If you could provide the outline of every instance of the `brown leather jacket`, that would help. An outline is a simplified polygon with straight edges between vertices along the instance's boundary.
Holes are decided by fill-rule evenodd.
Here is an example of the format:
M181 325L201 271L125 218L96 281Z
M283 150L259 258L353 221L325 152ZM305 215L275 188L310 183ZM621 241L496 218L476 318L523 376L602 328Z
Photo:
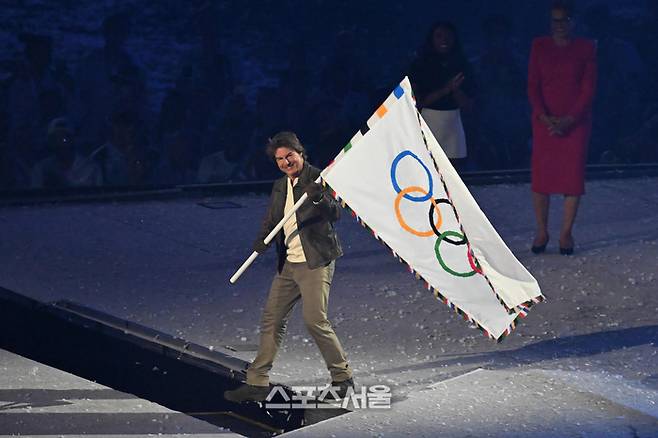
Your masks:
M340 218L340 208L335 200L329 194L324 193L322 198L316 205L309 199L296 211L297 224L301 241L308 267L312 269L328 265L332 261L343 255L341 246L333 224ZM265 238L284 216L284 210L287 193L287 175L274 182L269 207L264 219L254 247ZM305 162L297 184L292 188L295 202L302 196L307 185L316 180L320 173L319 169ZM286 259L286 248L284 242L284 233L282 228L273 239L276 243L278 258L278 271L281 272Z

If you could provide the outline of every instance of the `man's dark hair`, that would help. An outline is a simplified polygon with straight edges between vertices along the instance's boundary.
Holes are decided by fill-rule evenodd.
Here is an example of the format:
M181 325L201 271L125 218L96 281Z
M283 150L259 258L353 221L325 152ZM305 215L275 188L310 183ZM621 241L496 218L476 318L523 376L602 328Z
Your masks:
M288 131L283 131L276 134L268 140L266 147L266 154L273 160L275 160L275 153L278 148L285 147L292 149L301 155L306 160L307 158L306 151L295 133Z

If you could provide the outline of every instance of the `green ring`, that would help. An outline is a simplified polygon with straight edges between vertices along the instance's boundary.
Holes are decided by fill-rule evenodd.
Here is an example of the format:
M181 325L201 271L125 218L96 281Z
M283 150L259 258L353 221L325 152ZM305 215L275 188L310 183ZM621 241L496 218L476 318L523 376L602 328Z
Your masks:
M449 236L458 238L463 240L464 236L462 234L455 231L449 231L444 232L440 234L435 244L435 252L437 259L444 270L449 273L455 276L462 277L468 277L473 276L477 272L474 270L467 272L463 273L457 272L451 269L446 265L441 256L439 247L444 238Z

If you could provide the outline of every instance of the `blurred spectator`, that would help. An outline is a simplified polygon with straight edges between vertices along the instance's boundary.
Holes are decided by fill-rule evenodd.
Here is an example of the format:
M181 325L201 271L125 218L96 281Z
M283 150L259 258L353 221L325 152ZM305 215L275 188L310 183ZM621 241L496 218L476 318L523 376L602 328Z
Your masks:
M35 165L32 174L32 188L57 188L81 186L96 186L103 183L99 166L94 162L92 158L84 157L77 151L73 132L65 118L53 119L49 126L47 136L50 155Z
M13 188L14 184L12 171L12 167L8 156L7 143L5 142L0 142L0 191L9 189Z
M307 143L308 157L309 162L322 169L329 164L349 141L354 133L351 128L344 115L340 110L339 104L334 99L328 99L323 101L318 102L310 108L309 119L309 126L312 133L309 137L313 139L313 143Z
M200 143L199 138L194 132L187 130L181 130L177 131L173 131L168 135L163 138L163 149L160 162L156 171L155 183L165 185L193 184L197 182L197 178L200 152L199 153Z
M597 93L594 103L593 129L589 155L591 162L627 162L632 160L630 152L621 141L621 139L636 132L642 123L642 95L646 87L645 76L645 67L637 50L632 43L614 35L617 19L611 15L608 4L597 4L586 10L585 22L597 44L597 60L599 67L597 83Z
M103 177L103 183L107 185L141 185L152 183L154 178L155 165L157 158L155 151L149 148L145 133L137 114L129 111L116 111L111 118L111 126L109 140L93 152L92 156L100 163Z
M81 61L76 75L78 87L77 106L76 110L80 132L80 142L88 149L101 143L107 136L110 115L118 111L129 111L137 113L142 120L148 120L148 100L145 79L142 71L125 49L125 44L131 32L131 17L126 11L109 16L103 21L102 30L104 46L93 51Z
M353 132L371 115L373 109L369 105L369 95L373 88L369 72L365 68L369 64L363 60L367 57L360 48L358 39L353 31L343 30L336 34L333 45L334 50L327 60L326 64L320 69L320 84L321 94L316 100L334 99L339 106L340 118L346 120Z
M416 99L417 105L429 127L448 157L458 166L463 165L463 160L467 155L466 139L462 123L461 110L471 109L475 88L472 68L465 56L455 27L452 23L440 21L432 25L420 50L410 69L410 76Z
M12 165L9 158L8 149L8 144L4 141L0 141L0 191L9 189L14 187L13 173L12 169Z
M246 162L244 167L245 171L245 176L249 179L275 179L278 175L278 169L272 165L271 159L264 152L264 146L272 132L277 132L282 131L288 128L283 114L280 110L281 102L277 89L270 87L264 87L259 90L256 101L256 106L257 110L252 121L252 125L251 129L252 135L248 142L248 147L242 152L245 156Z
M476 150L475 157L478 169L507 169L529 166L529 155L528 140L530 136L526 87L525 63L514 49L512 41L512 24L505 15L490 15L483 20L482 27L484 38L483 51L473 64L479 87L475 129L477 133L473 141L472 150Z
M288 67L281 74L278 90L280 95L280 101L284 103L279 110L283 113L283 120L288 129L293 129L301 135L305 137L313 134L309 132L308 125L308 111L309 107L315 99L312 98L313 91L313 72L308 57L308 53L306 45L296 40L290 47Z
M224 117L216 124L217 130L214 136L216 140L216 149L201 159L198 175L198 183L212 183L247 179L244 170L249 160L250 142L250 135L244 135L252 130L255 118L253 111L248 106L244 91L238 87L228 100ZM259 148L255 147L254 152Z
M190 117L190 112L186 105L182 94L178 89L174 88L168 90L163 100L161 107L160 112L155 131L155 144L162 145L166 142L166 138L184 130L190 125L188 121Z
M40 133L45 132L49 121L66 113L66 97L70 83L63 64L54 65L52 54L52 39L47 36L31 34L20 34L19 39L24 45L23 57L17 61L10 78L7 94L8 142L8 158L12 164L13 180L20 186L27 186L32 166L47 154L45 141Z
M634 33L635 37L635 44L647 69L647 77L652 80L658 76L658 1L654 0L646 0L645 7L638 26ZM658 87L654 87L652 83L648 83L644 88L642 93L645 106L652 106L658 102Z
M8 115L3 106L5 99L3 95L4 88L0 83L0 190L10 189L14 184L13 177L14 177L11 163L10 163L8 147Z
M634 132L630 133L619 141L621 149L625 151L634 161L644 163L658 163L658 143L656 140L658 137L658 102L654 105L651 105L646 109L642 118L642 125Z
M229 60L222 50L218 17L213 2L204 2L195 12L193 20L195 29L198 33L200 44L198 48L185 56L181 63L182 67L175 81L175 86L178 102L183 107L179 110L185 117L186 128L198 133L204 146L210 144L214 141L210 136L212 131L217 128L212 124L220 119L225 99L232 93L234 86L232 71ZM202 153L209 152L203 149Z

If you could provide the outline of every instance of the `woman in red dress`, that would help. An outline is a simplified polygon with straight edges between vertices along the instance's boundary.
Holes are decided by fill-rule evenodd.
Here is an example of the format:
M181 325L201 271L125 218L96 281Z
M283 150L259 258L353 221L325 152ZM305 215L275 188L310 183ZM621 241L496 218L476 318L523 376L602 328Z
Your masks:
M533 203L537 224L537 231L531 248L534 253L544 252L549 239L547 227L550 194L564 194L564 213L559 242L560 254L573 254L574 239L571 232L578 208L580 197L584 192L584 170L592 124L591 111L596 79L596 54L594 41L572 37L571 9L566 2L554 2L551 11L551 36L536 38L532 44L529 67L528 92L532 113L533 148L532 155L532 181Z

